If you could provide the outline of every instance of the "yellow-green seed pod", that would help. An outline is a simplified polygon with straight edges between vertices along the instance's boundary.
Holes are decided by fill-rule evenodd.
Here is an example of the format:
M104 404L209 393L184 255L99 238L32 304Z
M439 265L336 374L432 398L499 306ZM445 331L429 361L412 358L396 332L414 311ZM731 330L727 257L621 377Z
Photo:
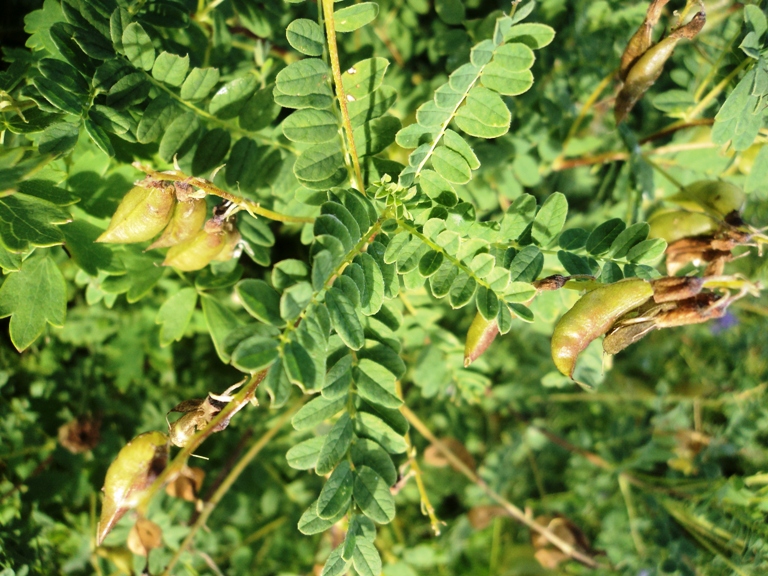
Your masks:
M714 234L719 229L720 223L705 213L671 209L655 213L648 221L650 227L649 238L661 238L671 243L681 239Z
M97 531L97 544L101 544L106 536L125 513L138 505L149 487L166 466L169 452L168 435L154 431L139 435L123 447L107 471L104 486L104 499Z
M685 187L681 192L672 196L667 199L688 210L699 212L707 212L724 217L734 211L739 212L743 209L746 200L746 196L742 189L735 185L724 181L716 180L712 181L698 181Z
M464 366L467 367L484 353L499 333L499 329L496 319L490 320L486 320L478 311L468 331L465 344L464 359Z
M606 333L620 317L648 301L653 295L653 288L648 281L637 278L631 278L597 288L585 294L576 303L559 321L555 327L551 341L551 349L553 361L560 372L567 376L572 377L578 356L593 340Z
M197 233L201 229L204 224L207 210L205 199L198 199L192 198L186 201L178 202L175 207L173 213L172 218L160 237L152 244L147 249L152 249L177 245L189 239Z
M176 200L173 186L164 187L159 183L151 183L144 186L136 186L130 190L121 202L114 214L106 231L97 238L96 242L119 243L134 243L150 240L162 231L170 221Z
M164 266L171 266L181 271L193 271L202 269L206 266L222 251L226 238L222 222L212 219L205 223L205 227L187 241L170 248L163 263Z
M219 261L226 262L239 255L238 250L238 245L241 239L240 233L231 226L230 229L226 230L225 235L224 245L221 251L214 259L214 261Z

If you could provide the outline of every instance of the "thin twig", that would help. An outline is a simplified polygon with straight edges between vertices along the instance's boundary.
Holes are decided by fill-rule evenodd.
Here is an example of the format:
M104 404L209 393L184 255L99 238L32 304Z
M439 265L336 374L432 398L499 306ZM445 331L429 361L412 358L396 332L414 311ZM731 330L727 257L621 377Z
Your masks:
M289 420L295 411L304 403L305 397L303 397L295 405L281 415L275 423L242 457L232 469L204 506L202 511L192 526L189 532L167 565L163 575L169 575L182 554L189 547L200 528L204 525L217 505L249 464L274 437Z
M286 215L261 207L260 204L224 191L208 180L198 177L192 177L176 170L158 171L134 161L133 166L150 176L159 180L182 181L190 184L208 193L228 200L250 214L261 216L271 220L289 223L313 223L315 218Z
M229 403L215 416L211 420L206 427L192 436L188 444L182 448L148 489L138 506L139 512L144 514L153 496L160 491L165 484L177 476L186 464L189 458L194 452L216 429L219 423L230 418L241 409L250 401L259 385L267 375L268 370L264 370L252 376Z
M586 156L564 160L555 167L553 167L553 171L560 171L579 167L618 161L627 161L631 155L627 152L609 152L591 156ZM671 154L684 151L715 148L718 146L710 142L694 142L692 143L683 143L660 147L643 154L657 156L655 155Z
M415 480L419 493L421 502L422 514L429 516L431 527L436 537L442 533L440 526L445 524L436 515L435 510L429 498L423 479L423 474L419 465L416 459L416 450L411 441L410 433L406 432L404 439L407 447L406 454L408 454L409 464ZM398 380L396 384L397 395L402 399L402 391L401 382Z
M353 136L353 130L347 108L347 100L342 81L336 36L334 16L334 0L322 0L322 4L325 22L328 47L337 98L340 106L343 124L346 134L351 158L359 191L365 196L365 187L355 143Z
M486 495L500 505L515 519L542 536L569 557L591 568L607 568L600 565L591 557L579 551L573 546L563 540L545 527L538 524L531 518L527 517L523 511L489 487L486 482L473 471L463 462L443 443L436 437L421 419L405 405L401 405L400 411L411 424L444 455L451 465L479 487Z

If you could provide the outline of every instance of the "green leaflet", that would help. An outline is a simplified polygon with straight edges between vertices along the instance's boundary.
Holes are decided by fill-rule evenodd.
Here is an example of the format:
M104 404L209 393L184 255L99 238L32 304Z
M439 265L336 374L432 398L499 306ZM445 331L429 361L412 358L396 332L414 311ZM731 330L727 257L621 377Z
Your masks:
M163 136L167 128L175 118L179 112L169 97L159 97L152 100L145 110L137 127L136 136L137 140L141 143L149 143L158 139Z
M353 462L358 469L363 466L365 466L377 472L388 486L394 485L398 478L397 471L391 458L381 446L372 440L362 438L358 438L353 441L350 454Z
M148 71L152 70L155 59L155 51L149 36L140 24L133 22L123 30L121 41L124 53L132 63L138 68Z
M361 576L377 576L381 574L382 566L381 559L378 551L372 542L361 537L358 542L356 538L354 550L352 557L353 564L357 573Z
M251 97L255 92L259 84L258 80L255 75L251 74L238 78L226 83L213 96L208 106L208 111L212 114L223 119L230 119L238 116Z
M327 519L332 519L348 509L352 496L353 486L356 488L355 476L350 468L350 464L346 461L342 461L333 472L323 487L318 498L317 505L317 514L320 518Z
M315 467L321 450L326 440L326 436L316 436L293 446L286 454L286 458L289 465L293 468L299 470L308 470Z
M241 341L232 353L231 361L234 366L240 370L252 374L267 368L278 358L278 343L276 340L259 336L254 336Z
M357 472L357 476L354 482L354 496L355 502L363 513L373 521L382 524L390 523L395 517L395 505L394 500L384 479L374 470L361 465Z
M378 4L374 2L361 2L334 12L335 28L337 32L352 32L364 26L374 20L378 14L379 8Z
M549 245L552 241L560 232L565 222L568 209L568 203L563 193L555 192L547 198L534 219L531 233L533 238L540 246L545 247Z
M554 38L556 32L552 28L546 25L537 23L523 23L511 27L504 35L504 42L520 42L535 50L542 48L550 44Z
M296 111L292 114L283 122L282 127L283 133L286 138L295 142L302 142L314 144L328 141L338 136L339 128L338 122L336 116L330 112L324 110L305 109Z
M219 77L219 70L216 68L193 68L181 86L180 96L184 100L193 101L200 100L206 97L214 86L218 83Z
M4 222L0 230L0 240L5 247L14 252L27 251L31 246L46 247L61 244L64 240L64 236L56 225L68 222L71 218L68 212L50 202L36 197L18 193L0 197L0 221Z
M161 325L160 332L160 343L163 347L167 346L173 342L181 339L186 331L197 303L197 291L193 288L183 288L163 303L159 310L155 320L156 323Z
M231 331L241 325L241 323L231 310L228 309L217 300L211 296L202 293L201 298L202 307L207 326L216 350L220 358L223 362L228 363L230 359L230 355L225 351L224 343L227 336Z
M286 29L286 37L290 45L298 51L309 56L322 56L324 45L324 36L323 31L319 25L314 21L302 18L292 21Z
M613 243L626 228L623 220L615 218L603 223L596 227L589 235L586 241L585 248L588 253L594 255L600 255L607 252L612 247Z
M354 350L358 350L364 345L364 332L356 313L355 308L345 294L336 287L333 287L326 292L326 301L332 324L338 335L347 346Z
M356 98L362 97L373 92L378 89L382 82L389 63L385 58L378 57L359 61L342 74L342 84L346 95Z
M202 135L192 161L192 170L194 174L203 174L219 166L229 150L231 142L230 132L222 128L215 128Z
M180 56L163 51L157 57L152 68L152 76L159 81L175 87L181 86L186 76L189 66L189 55Z
M249 314L250 314L262 322L276 326L282 326L284 323L280 315L280 297L278 293L265 282L261 280L247 279L238 283L236 289L239 296Z
M64 278L56 264L49 256L49 251L38 251L22 263L21 270L8 276L0 287L0 319L11 315L10 328L10 338L15 348L20 352L30 346L44 331L46 324L60 327L64 325L66 313L66 287Z
M346 404L346 398L342 397L334 400L329 400L321 396L319 396L309 402L298 411L291 420L293 427L297 430L304 430L312 428L327 419L335 415L343 409Z
M397 394L395 384L396 378L394 374L379 364L369 359L365 358L359 361L355 375L355 380L360 397L371 403L388 408L397 408L403 403Z
M336 422L326 436L322 446L317 457L316 472L320 475L329 474L345 455L351 444L353 437L353 423L348 413L344 412Z
M358 436L371 439L379 444L388 452L392 454L398 454L406 451L407 447L402 436L395 431L392 427L377 416L366 412L360 412L355 420L355 431Z

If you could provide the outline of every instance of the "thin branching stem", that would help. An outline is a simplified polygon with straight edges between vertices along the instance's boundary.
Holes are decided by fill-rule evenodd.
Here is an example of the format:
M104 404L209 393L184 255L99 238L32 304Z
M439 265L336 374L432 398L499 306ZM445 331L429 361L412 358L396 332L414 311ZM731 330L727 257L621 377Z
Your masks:
M241 458L224 479L208 501L204 503L203 509L183 541L166 567L162 575L170 575L171 571L182 555L189 547L198 531L204 526L213 511L234 483L250 463L277 434L300 406L304 403L306 397L302 397L295 405L281 415L268 431L259 438Z
M356 181L360 192L365 196L365 186L353 134L353 130L347 107L347 98L342 81L336 36L334 16L334 0L323 0L322 4L326 29L327 41L335 89L341 112L343 125L347 136L349 151L352 160Z
M513 504L489 487L485 481L469 467L432 433L428 426L414 413L405 405L401 405L400 411L419 433L432 443L446 458L454 469L460 472L481 489L486 495L504 508L513 518L539 534L569 557L591 568L605 567L598 564L594 559L578 550L572 545L566 542L545 527L536 523L533 518L527 517L523 510Z
M202 178L189 176L177 170L164 171L160 172L136 162L132 165L150 176L159 180L182 181L201 189L210 194L226 199L252 215L257 215L271 220L289 223L313 223L315 218L286 215L261 207L260 204L224 191L208 180Z
M251 376L234 397L217 415L213 417L206 427L192 436L187 445L183 447L155 480L144 495L138 507L140 512L144 513L154 495L158 493L165 484L177 476L186 464L189 458L200 445L211 435L215 432L217 425L226 419L230 418L244 407L253 397L258 387L267 375L268 370L264 370Z

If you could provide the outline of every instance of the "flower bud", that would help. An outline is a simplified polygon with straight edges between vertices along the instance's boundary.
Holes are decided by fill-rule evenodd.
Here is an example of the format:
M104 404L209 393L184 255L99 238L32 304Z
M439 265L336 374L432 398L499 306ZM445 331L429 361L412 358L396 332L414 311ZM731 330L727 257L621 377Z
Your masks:
M149 487L166 466L169 452L168 435L154 431L142 434L130 441L119 453L108 469L103 489L105 494L97 530L97 544L101 544L106 536L125 513L138 505Z
M491 320L487 320L478 312L469 328L466 339L464 355L464 366L467 367L484 353L499 333L498 325L496 319Z
M160 237L148 247L148 250L158 248L172 246L179 244L193 237L202 227L205 221L206 213L207 209L205 199L190 198L189 200L178 202L175 207L170 221Z
M96 242L121 243L135 243L149 240L161 232L167 225L171 217L176 200L173 186L164 187L160 182L148 182L131 189L121 202L114 214L106 231L97 238Z
M181 271L193 271L202 269L210 263L222 250L225 244L226 236L223 223L215 219L210 219L205 224L204 228L188 240L170 248L163 263L164 266L171 266Z

